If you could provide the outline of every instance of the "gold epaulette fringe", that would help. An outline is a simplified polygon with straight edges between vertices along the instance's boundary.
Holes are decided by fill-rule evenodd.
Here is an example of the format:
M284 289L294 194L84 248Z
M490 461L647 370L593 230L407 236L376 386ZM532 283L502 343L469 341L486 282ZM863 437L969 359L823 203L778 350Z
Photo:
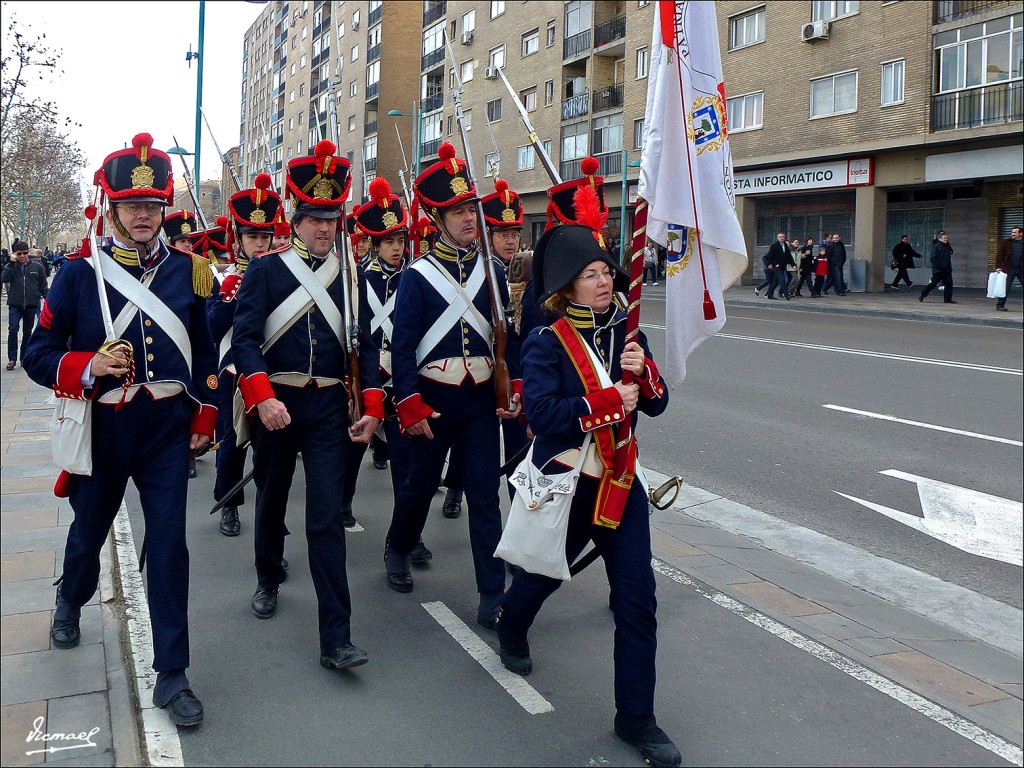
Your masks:
M210 264L210 260L199 255L193 255L192 260L192 281L194 293L201 298L209 298L213 292L214 279Z

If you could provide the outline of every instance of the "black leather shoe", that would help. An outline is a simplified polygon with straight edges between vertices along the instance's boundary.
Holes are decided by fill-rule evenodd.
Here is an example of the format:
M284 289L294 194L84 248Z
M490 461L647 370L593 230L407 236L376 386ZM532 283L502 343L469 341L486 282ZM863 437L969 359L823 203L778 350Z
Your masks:
M384 557L384 561L388 584L389 588L401 593L408 593L413 591L413 579L409 570L411 559L409 555L403 556L392 551L389 543L386 543Z
M373 468L380 470L386 470L388 467L387 460L383 459L373 458Z
M191 457L189 463L188 475L189 479L193 479L197 477L197 469L195 459L194 457Z
M162 708L166 710L171 721L180 726L188 727L197 725L202 722L204 715L203 705L190 689L184 689L178 693Z
M222 509L222 514L219 529L224 536L233 537L240 535L240 523L237 506L227 506Z
M80 641L80 609L75 609L62 597L60 585L58 587L56 597L56 607L50 633L54 646L60 649L69 649L78 646Z
M268 619L274 616L276 612L278 604L278 588L264 588L260 587L255 593L251 603L251 608L253 615L260 619Z
M368 656L367 652L351 644L344 644L328 650L321 649L320 663L324 668L344 669L362 665L368 662Z
M409 559L412 564L421 565L426 563L432 559L432 553L424 544L421 539L411 551L409 555Z
M949 304L954 304L958 303L957 301L953 300L950 300L943 302Z
M394 572L388 571L387 576L388 586L395 591L402 593L408 593L413 591L413 579L410 572Z
M645 717L616 713L614 726L616 735L624 741L638 748L646 764L654 766L676 767L682 764L681 754L672 741L657 724L653 715Z
M532 659L530 655L529 645L526 636L516 636L504 629L502 623L498 620L495 627L497 631L499 642L499 657L502 663L508 670L525 677L532 671Z
M352 528L356 526L357 522L353 515L351 510L342 510L341 515L341 519L342 525L346 528Z

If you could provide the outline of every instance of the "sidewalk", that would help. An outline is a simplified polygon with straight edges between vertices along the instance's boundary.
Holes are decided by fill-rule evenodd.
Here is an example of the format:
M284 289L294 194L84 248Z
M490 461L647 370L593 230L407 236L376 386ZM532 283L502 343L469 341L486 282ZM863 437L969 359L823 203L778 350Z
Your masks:
M68 500L54 497L52 491L57 472L49 448L49 429L52 406L46 403L50 392L32 383L20 366L13 371L0 371L0 534L2 554L2 636L0 762L5 766L45 764L105 766L142 764L137 727L136 694L131 688L122 653L120 608L109 540L102 555L99 592L81 613L82 645L69 651L52 648L49 633L56 591L52 584L62 569L63 549L72 515ZM0 339L7 340L7 312L0 323ZM59 733L69 738L55 740Z

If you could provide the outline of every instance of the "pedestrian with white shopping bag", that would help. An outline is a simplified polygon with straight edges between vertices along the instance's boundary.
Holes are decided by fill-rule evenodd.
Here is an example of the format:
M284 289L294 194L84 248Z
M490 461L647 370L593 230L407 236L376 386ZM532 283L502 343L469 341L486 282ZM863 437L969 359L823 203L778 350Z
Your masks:
M1019 226L1011 229L1011 237L1000 242L997 251L995 266L997 273L1002 273L1006 275L1005 288L1002 292L1002 296L997 296L996 311L1006 311L1006 298L1015 279L1018 285L1022 285L1022 259L1024 259L1024 234Z
M632 431L617 455L616 440L622 421L635 429L639 411L652 418L665 412L669 394L642 332L635 341L625 342L626 314L613 303L614 290L626 290L630 279L604 244L596 193L583 185L574 197L579 224L565 224L546 231L535 246L532 279L538 302L559 316L553 324L534 329L523 343L521 356L527 418L535 438L530 454L514 475L543 488L566 481L568 473L578 472L565 525L564 561L573 562L590 541L603 559L610 587L610 605L614 620L614 654L615 732L621 739L637 747L649 765L680 766L680 752L657 723L654 713L657 636L655 577L652 567L649 510L645 483L636 476L636 439ZM543 603L563 582L558 578L534 572L499 546L497 555L520 566L507 593L497 627L501 662L511 671L525 676L534 669L527 634ZM616 458L624 460L627 474L619 474ZM634 383L622 383L626 370L635 375ZM527 504L544 505L544 494Z

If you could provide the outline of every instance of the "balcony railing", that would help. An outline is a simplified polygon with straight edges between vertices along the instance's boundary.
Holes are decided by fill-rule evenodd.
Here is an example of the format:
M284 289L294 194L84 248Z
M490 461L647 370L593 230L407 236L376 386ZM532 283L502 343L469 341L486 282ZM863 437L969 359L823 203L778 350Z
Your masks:
M600 47L611 42L624 38L626 31L626 16L622 15L614 18L606 22L596 25L594 32L595 47Z
M380 58L381 52L381 44L377 42L377 44L371 47L367 52L367 62L370 63Z
M998 0L935 0L934 5L934 24L951 21L980 13L992 7L1006 5Z
M425 158L437 155L442 139L439 138L421 143L421 158Z
M445 48L441 47L432 52L422 56L421 63L421 71L426 71L434 67L438 64L443 62L446 54Z
M933 132L986 126L1024 120L1024 82L1016 81L932 96L931 127Z
M364 135L368 135L377 132L378 128L378 123L377 119L372 121L366 122L364 124Z
M591 49L591 32L589 29L565 39L563 45L563 59L571 59Z
M425 10L423 14L423 27L426 27L444 16L446 12L446 2L436 2Z
M592 105L594 112L598 112L604 110L619 108L623 106L624 85L621 83L610 85L604 88L594 90Z
M577 179L582 177L580 166L582 158L578 159L560 161L559 173L563 181L567 181Z
M442 92L424 98L421 102L421 114L425 114L436 110L442 108L444 95Z
M588 114L589 110L589 93L585 92L575 96L564 99L562 103L562 120L566 120L573 119Z
M619 175L622 171L622 164L623 154L620 150L615 152L594 155L599 163L598 175L602 176Z
M382 16L382 5L380 5L370 12L368 18L368 25L372 25L381 20Z
M380 86L379 82L377 82L367 86L365 92L365 96L366 100L368 100L376 97L379 93Z

